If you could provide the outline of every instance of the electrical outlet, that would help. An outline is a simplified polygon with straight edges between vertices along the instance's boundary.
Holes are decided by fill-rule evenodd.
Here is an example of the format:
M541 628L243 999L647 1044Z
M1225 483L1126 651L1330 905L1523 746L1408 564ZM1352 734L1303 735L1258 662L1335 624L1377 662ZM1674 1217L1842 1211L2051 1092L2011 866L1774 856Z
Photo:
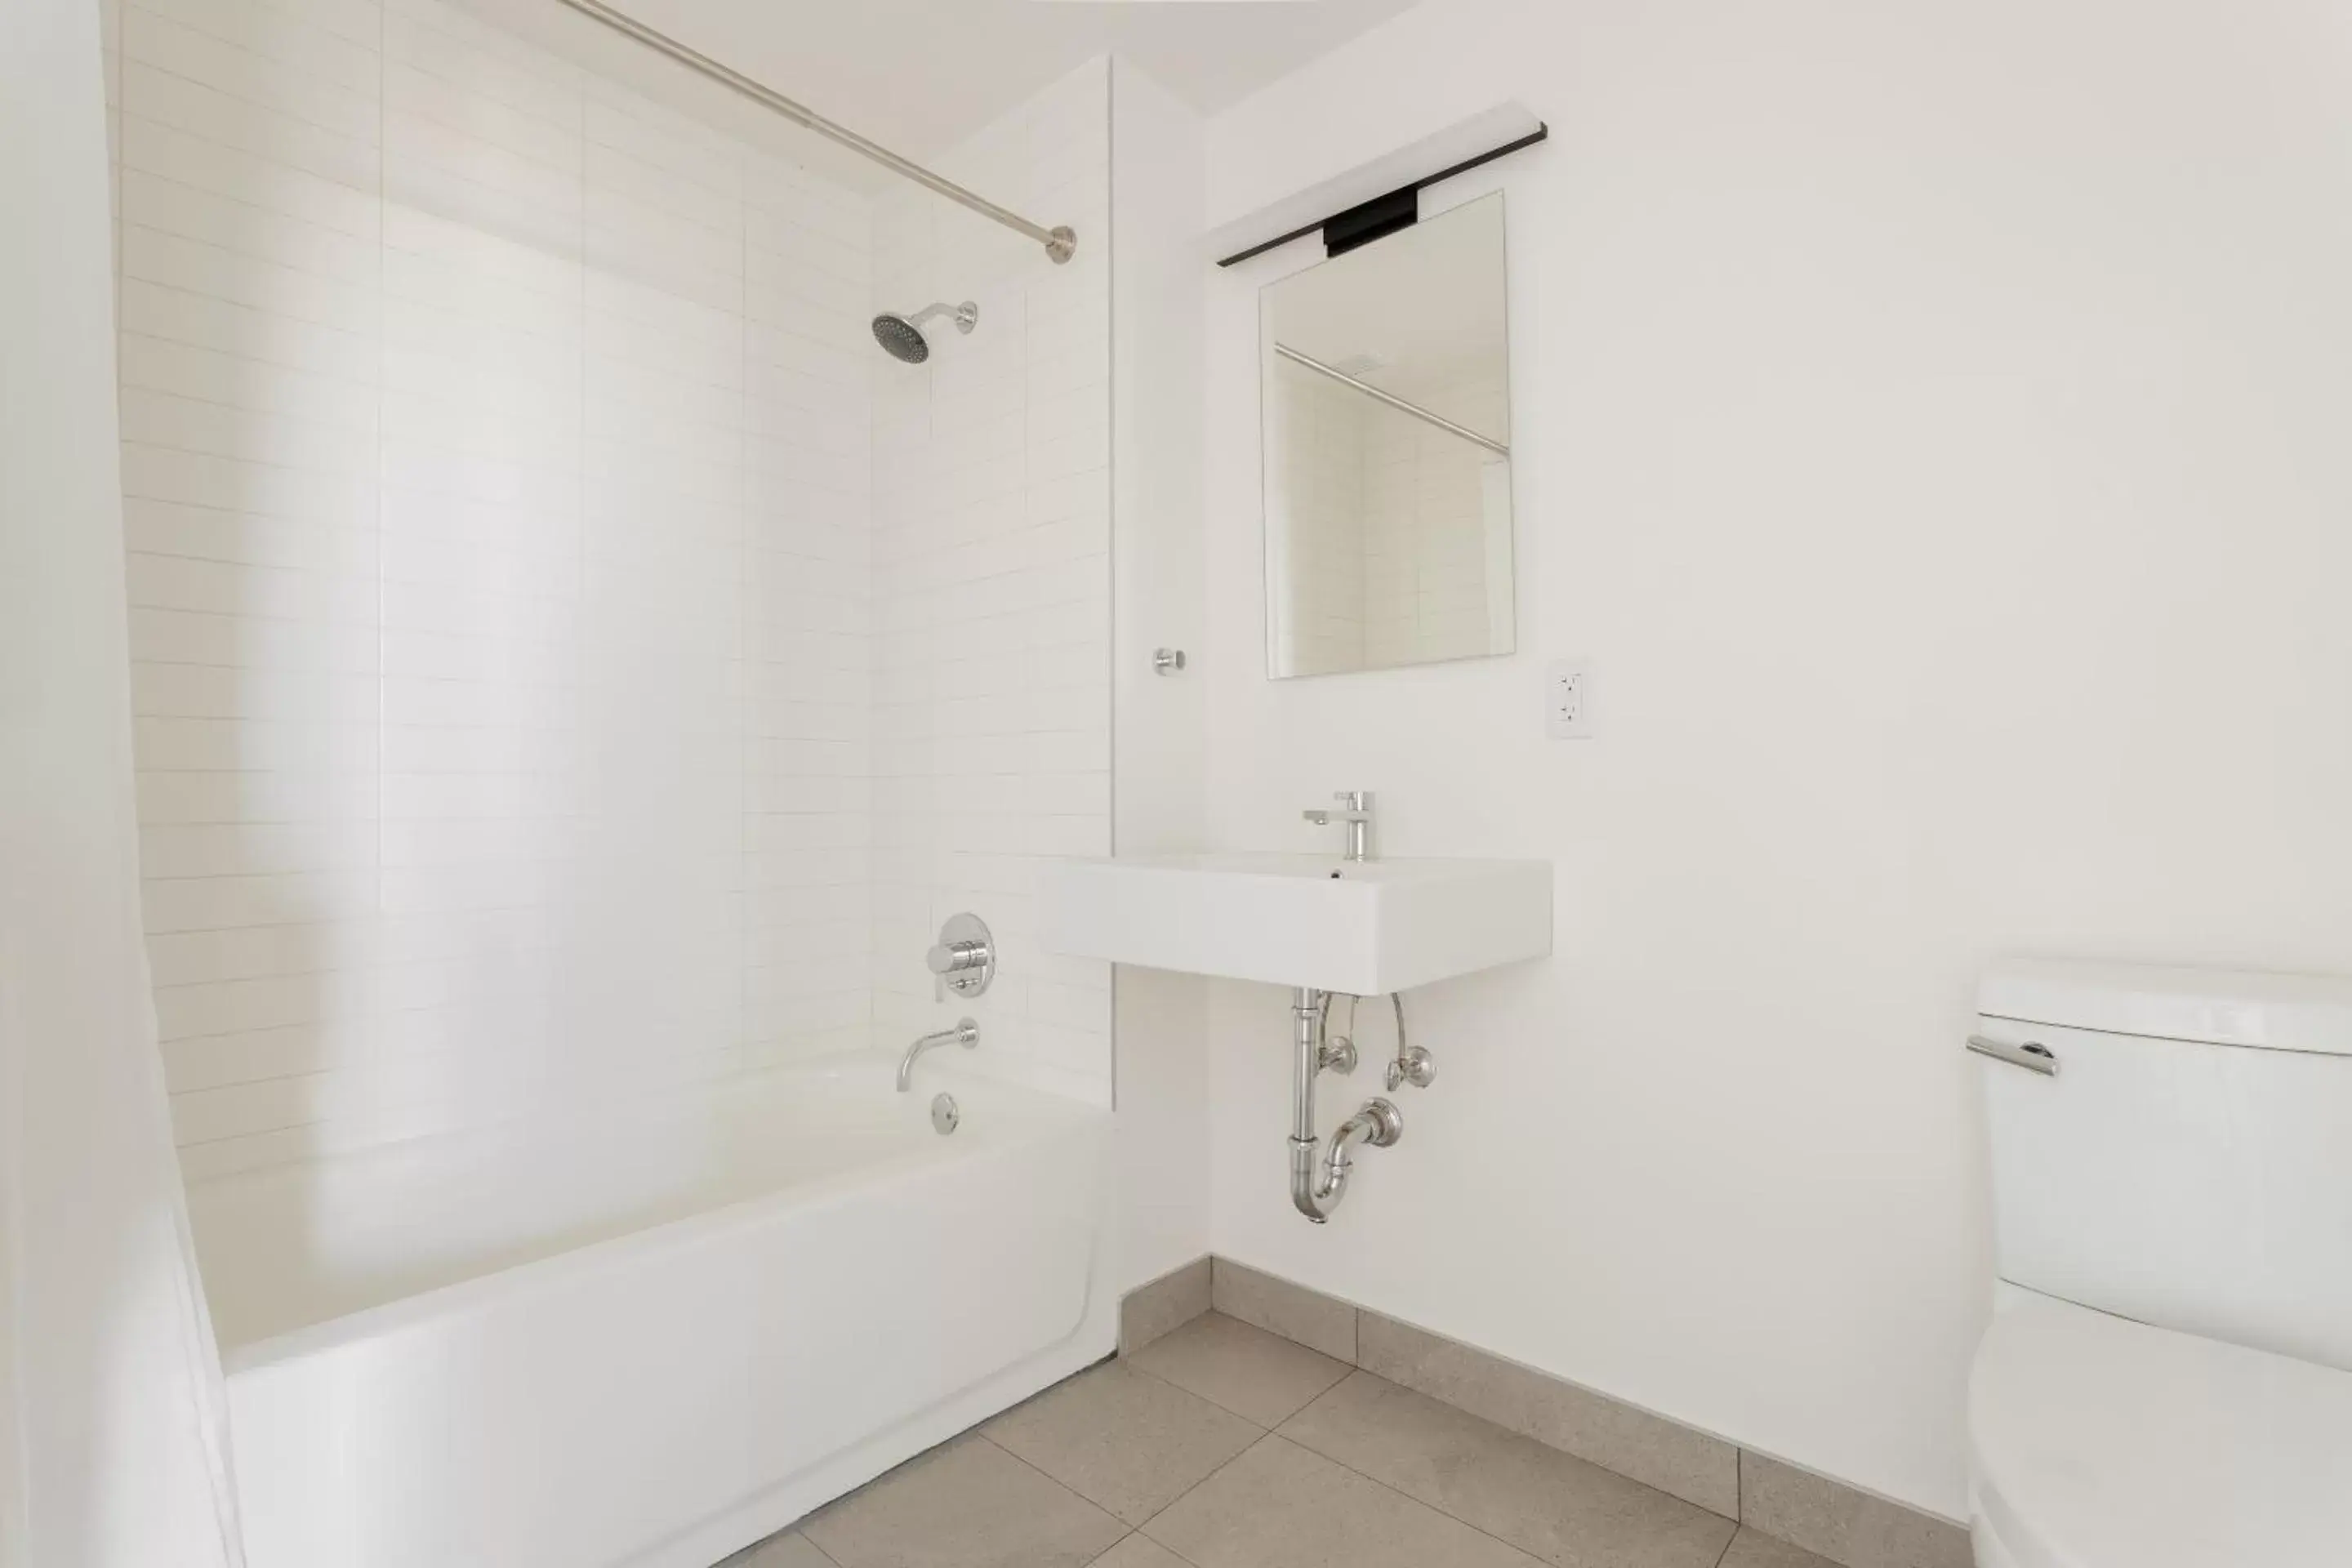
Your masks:
M1589 739L1593 735L1591 677L1588 668L1582 661L1557 661L1548 667L1545 687L1546 733L1549 739Z

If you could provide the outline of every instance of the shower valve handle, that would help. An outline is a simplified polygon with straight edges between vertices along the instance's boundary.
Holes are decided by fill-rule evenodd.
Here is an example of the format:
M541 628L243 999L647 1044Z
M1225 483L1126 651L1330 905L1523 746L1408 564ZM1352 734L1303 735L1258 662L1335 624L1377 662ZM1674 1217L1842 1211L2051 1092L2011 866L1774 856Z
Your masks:
M927 950L926 964L934 978L935 999L942 1001L950 991L968 999L984 993L992 980L996 961L992 937L984 923L970 913L952 916L941 929L938 941Z
M927 965L935 975L944 976L985 966L990 957L987 943L975 941L961 941L950 943L936 943L928 950Z

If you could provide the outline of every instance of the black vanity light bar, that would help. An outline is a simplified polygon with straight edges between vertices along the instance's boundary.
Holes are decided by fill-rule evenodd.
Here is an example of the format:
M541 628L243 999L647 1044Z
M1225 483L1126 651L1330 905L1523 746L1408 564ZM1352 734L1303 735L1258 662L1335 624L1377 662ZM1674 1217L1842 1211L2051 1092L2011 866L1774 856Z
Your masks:
M1218 267L1230 267L1321 229L1328 256L1336 256L1416 223L1419 190L1548 139L1548 125L1538 121L1534 131L1343 210L1299 226L1219 259Z

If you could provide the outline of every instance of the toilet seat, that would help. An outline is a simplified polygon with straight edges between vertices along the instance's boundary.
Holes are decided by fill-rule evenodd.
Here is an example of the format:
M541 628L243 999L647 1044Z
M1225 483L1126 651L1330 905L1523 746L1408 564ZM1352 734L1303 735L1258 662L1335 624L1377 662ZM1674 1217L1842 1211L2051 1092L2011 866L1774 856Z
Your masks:
M1981 1561L2031 1568L2340 1568L2352 1559L2352 1373L2151 1327L2023 1290L2011 1290L1979 1345L1970 1376L1969 1409L1972 1521Z

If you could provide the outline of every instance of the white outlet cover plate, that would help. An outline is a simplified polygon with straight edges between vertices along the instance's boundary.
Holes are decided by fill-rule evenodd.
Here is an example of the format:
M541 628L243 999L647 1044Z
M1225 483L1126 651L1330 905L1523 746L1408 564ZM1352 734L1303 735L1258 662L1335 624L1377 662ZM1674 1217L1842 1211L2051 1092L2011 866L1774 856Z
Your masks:
M1559 660L1548 665L1544 688L1546 735L1552 740L1590 738L1593 735L1592 681L1590 667L1583 659Z

